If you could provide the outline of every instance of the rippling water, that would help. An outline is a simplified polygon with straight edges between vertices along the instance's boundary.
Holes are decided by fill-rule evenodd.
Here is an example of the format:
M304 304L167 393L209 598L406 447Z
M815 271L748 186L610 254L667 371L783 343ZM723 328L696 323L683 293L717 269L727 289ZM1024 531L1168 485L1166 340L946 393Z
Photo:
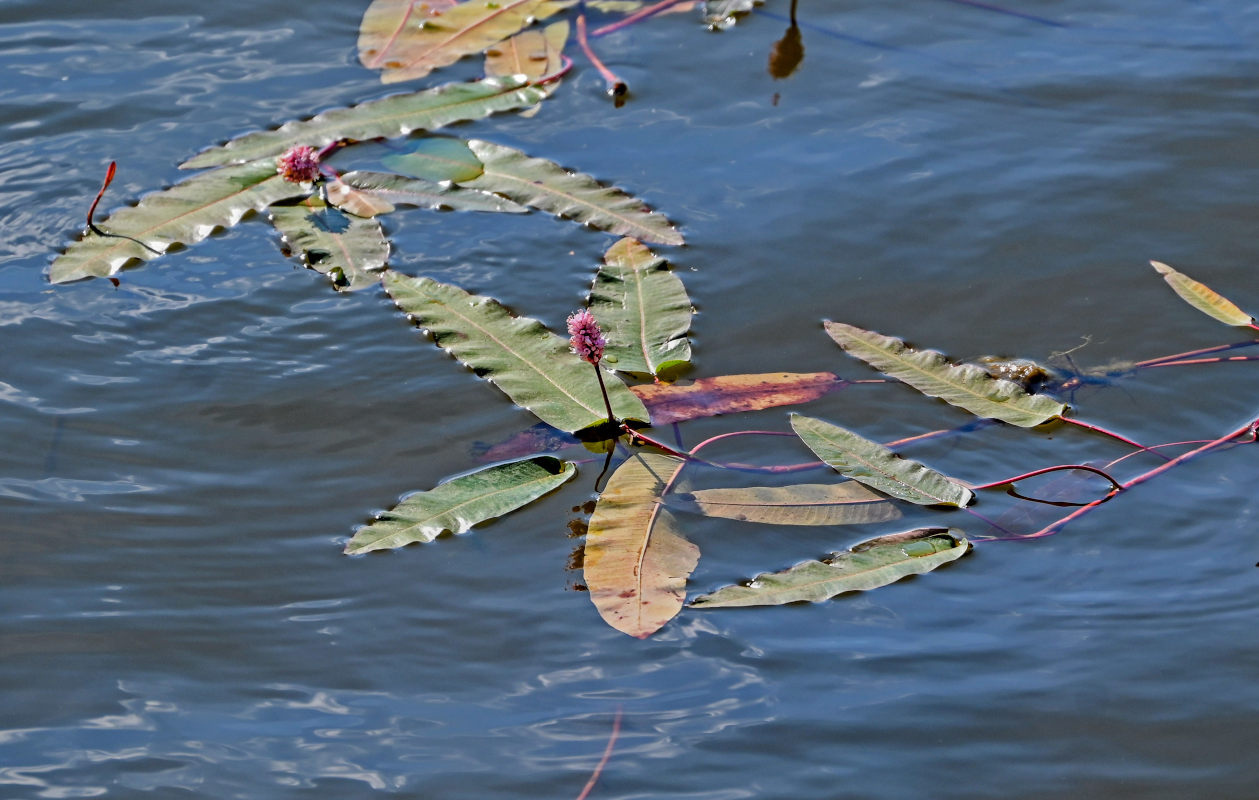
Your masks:
M110 159L121 169L104 207L115 207L183 177L175 165L208 144L327 108L392 93L358 64L353 46L364 2L256 2L6 3L0 4L0 330L0 797L577 797L623 712L620 738L592 798L1250 798L1259 777L1250 746L1258 720L1254 452L1242 447L1179 468L1045 540L985 545L939 573L821 605L682 615L651 640L635 641L604 626L567 565L589 473L540 504L462 536L375 557L344 558L339 546L373 511L475 465L473 443L499 441L532 421L425 341L379 293L334 296L317 275L290 264L259 220L107 281L49 287L43 271L76 229ZM787 4L775 1L725 34L705 33L694 14L666 16L598 41L601 55L629 81L635 97L615 111L585 62L534 120L500 116L453 130L517 146L630 189L680 223L690 245L670 254L696 303L696 375L823 368L869 378L820 332L822 317L896 334L964 358L995 352L1041 359L1068 349L1082 366L1144 358L1246 338L1181 305L1145 263L1166 260L1256 310L1254 225L1259 169L1259 4L1217 2L865 2L798 9L806 58L796 75L777 82L764 72L768 51L786 28ZM556 324L581 301L607 237L539 214L501 218L413 211L387 218L396 268L456 282ZM1147 441L1213 438L1255 417L1256 369L1242 363L1147 372L1077 394L1080 416ZM691 585L697 592L847 546L875 530L754 528L698 518L686 530L705 552ZM975 482L1061 461L1115 458L1123 448L1072 429L1043 434L994 429L919 446L912 455ZM887 440L966 421L963 414L900 387L851 387L805 409ZM685 425L689 441L740 427L786 427L781 410ZM765 457L759 442L729 449L731 457ZM981 509L996 516L1012 504L998 495ZM471 62L433 80L473 76Z

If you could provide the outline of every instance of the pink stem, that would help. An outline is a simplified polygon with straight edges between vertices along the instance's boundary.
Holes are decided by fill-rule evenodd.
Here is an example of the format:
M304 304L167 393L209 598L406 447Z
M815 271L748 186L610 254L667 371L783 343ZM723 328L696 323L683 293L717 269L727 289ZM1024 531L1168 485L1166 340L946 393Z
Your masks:
M541 77L534 81L532 85L539 85L551 82L559 79L566 75L573 67L573 61L565 55L561 54L561 68L555 72Z
M591 36L599 37L616 31L662 12L671 6L676 5L687 0L662 0L650 6L645 7L617 22L606 25L591 32Z
M1248 361L1259 360L1259 356L1235 356L1233 357L1220 357L1188 359L1168 361L1159 361L1155 363L1146 365L1149 368L1192 365L1197 364Z
M618 707L613 724L612 731L602 757L577 800L585 800L593 789L612 754L614 746L618 738L623 714L622 709Z
M1259 342L1245 342L1209 347L1137 362L1134 366L1139 368L1157 365L1162 362L1185 359L1252 345L1259 344Z
M1122 485L1107 473L1100 469L1085 464L1074 464L1070 465L1060 465L1043 468L1002 480L982 485L970 485L971 490L982 490L1015 483L1021 480L1057 471L1070 470L1077 470L1088 471L1099 475L1108 480L1116 491L1122 488Z
M594 53L588 42L586 28L586 20L584 14L579 14L576 21L578 43L586 56L600 73L608 87L607 92L614 97L622 97L627 92L627 85L618 76L605 66L601 60Z
M1149 451L1166 460L1169 458L1157 452L1121 435L1098 426L1075 419L1067 417L1059 417L1058 419L1065 423L1071 424L1102 434L1120 441L1137 448L1142 451Z

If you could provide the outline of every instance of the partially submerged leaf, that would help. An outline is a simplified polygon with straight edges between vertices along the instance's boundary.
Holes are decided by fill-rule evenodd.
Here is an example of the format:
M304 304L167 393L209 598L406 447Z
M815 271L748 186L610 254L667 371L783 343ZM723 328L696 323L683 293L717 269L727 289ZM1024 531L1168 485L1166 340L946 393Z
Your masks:
M381 69L384 84L421 78L437 68L451 64L468 55L478 53L516 33L535 20L544 19L571 5L573 1L559 2L552 0L468 0L416 20L416 14L374 13L365 14L361 27L358 47L361 61L369 69ZM389 0L381 4L393 6Z
M677 532L674 519L663 507L661 498L686 462L674 457L638 451L617 468L597 502L589 524L584 553L584 576L591 598L603 619L616 629L641 639L651 635L674 617L683 606L686 581L698 562L699 549Z
M739 18L751 12L756 5L760 4L764 0L705 0L704 5L703 17L704 23L712 30L724 30L734 25Z
M983 418L992 418L1022 427L1032 427L1062 415L1068 406L1047 396L1029 394L1016 383L991 377L985 370L975 365L950 363L941 353L929 350L915 350L899 339L865 330L854 326L827 320L824 324L827 332L845 351L881 371L906 383L926 395L939 398Z
M774 373L721 376L697 379L686 385L661 383L630 387L651 411L653 425L660 426L691 419L805 403L818 398L846 384L832 372L812 373Z
M485 173L472 181L462 182L465 186L499 193L521 203L621 236L631 236L643 241L673 245L683 244L683 238L664 216L652 211L641 201L617 189L601 185L591 176L571 172L550 161L530 157L520 151L486 141L472 140L467 143L484 165Z
M819 419L792 414L790 420L793 429L810 449L824 462L846 476L891 496L919 505L948 505L964 507L974 498L973 492L964 485L915 461L902 458L887 448L846 429Z
M958 529L923 528L912 531L877 538L855 546L846 552L835 553L823 561L806 561L781 572L761 574L745 585L732 585L694 599L689 605L698 608L706 608L777 605L793 602L821 602L845 592L864 591L884 586L910 575L923 574L959 558L968 551L969 544Z
M331 278L337 288L357 290L378 284L387 262L390 249L379 220L348 215L328 206L315 195L292 205L272 205L268 212L270 219L294 253L309 267Z
M449 181L459 182L471 180L482 174L483 166L464 140L446 137L425 137L415 142L406 153L399 153L385 157L382 161L388 167L406 175L432 182Z
M471 189L388 173L353 171L341 176L342 181L356 189L391 204L437 209L516 213L527 213L528 209L505 198Z
M1176 270L1168 265L1157 261L1150 261L1151 265L1164 279L1177 295L1190 305L1205 314L1228 325L1242 327L1252 327L1255 323L1255 319L1233 303L1205 285Z
M346 546L344 552L351 555L377 550L394 548L417 542L430 542L443 532L463 533L476 524L506 514L544 495L576 475L576 465L548 456L539 457L490 467L452 479L430 490L410 495L392 509L358 530Z
M547 26L544 30L525 30L486 50L486 74L496 76L523 74L534 80L557 73L562 67L562 51L569 34L569 24L565 19Z
M159 252L154 252L128 239L91 233L70 245L52 264L49 275L51 283L61 283L89 277L111 276L132 260L146 261L155 258L177 244L191 244L204 240L216 230L234 225L250 212L260 210L275 202L309 193L310 187L288 182L278 174L274 160L265 159L199 174L162 191L147 195L135 206L122 209L98 225L108 232L134 237Z
M289 122L277 129L251 133L204 151L180 166L186 169L213 166L278 155L295 145L319 147L341 140L363 140L381 137L390 138L407 135L416 130L433 130L455 122L479 119L492 113L529 107L543 100L549 93L549 88L529 85L522 77L502 77L462 83L449 83L427 90L391 96L350 107L330 110L307 120Z
M834 484L802 484L780 487L759 487L704 489L684 494L675 493L668 496L668 505L672 508L697 512L709 516L759 523L806 526L821 526L872 523L899 518L901 513L892 502L855 481Z
M590 296L589 307L602 326L608 341L605 357L609 365L620 371L657 374L689 362L691 351L687 336L693 311L683 283L668 267L665 261L635 239L624 238L612 245L605 253L604 264L597 273Z
M329 183L326 187L326 195L329 201L337 208L345 212L356 216L368 218L394 211L396 207L390 202L338 179Z
M506 393L513 401L555 427L572 432L606 421L606 410L594 368L569 351L567 340L551 332L539 320L513 316L505 307L490 298L472 295L457 287L423 277L413 278L391 271L384 274L384 286L396 303L412 320L429 331L436 343L465 365ZM606 381L613 411L619 418L647 421L648 412L639 399L617 380Z

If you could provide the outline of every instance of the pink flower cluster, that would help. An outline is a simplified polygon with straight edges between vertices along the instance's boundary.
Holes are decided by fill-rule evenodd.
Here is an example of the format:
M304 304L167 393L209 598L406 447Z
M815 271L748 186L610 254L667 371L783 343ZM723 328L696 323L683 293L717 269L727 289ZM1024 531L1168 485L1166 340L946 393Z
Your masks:
M571 337L570 344L572 351L585 361L594 364L598 364L603 356L607 341L603 335L596 319L589 311L583 309L569 316L567 320L567 327Z
M295 183L310 183L316 181L320 175L320 165L318 153L312 146L299 145L291 148L276 160L277 172L287 181Z

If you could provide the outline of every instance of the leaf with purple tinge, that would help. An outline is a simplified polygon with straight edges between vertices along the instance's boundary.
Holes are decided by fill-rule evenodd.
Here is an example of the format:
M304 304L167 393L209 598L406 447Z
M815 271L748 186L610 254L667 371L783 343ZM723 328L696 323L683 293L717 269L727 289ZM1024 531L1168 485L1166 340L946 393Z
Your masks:
M848 384L831 372L803 373L773 373L721 376L697 379L686 385L662 383L630 387L651 410L653 426L660 426L691 419L805 403L817 399Z

